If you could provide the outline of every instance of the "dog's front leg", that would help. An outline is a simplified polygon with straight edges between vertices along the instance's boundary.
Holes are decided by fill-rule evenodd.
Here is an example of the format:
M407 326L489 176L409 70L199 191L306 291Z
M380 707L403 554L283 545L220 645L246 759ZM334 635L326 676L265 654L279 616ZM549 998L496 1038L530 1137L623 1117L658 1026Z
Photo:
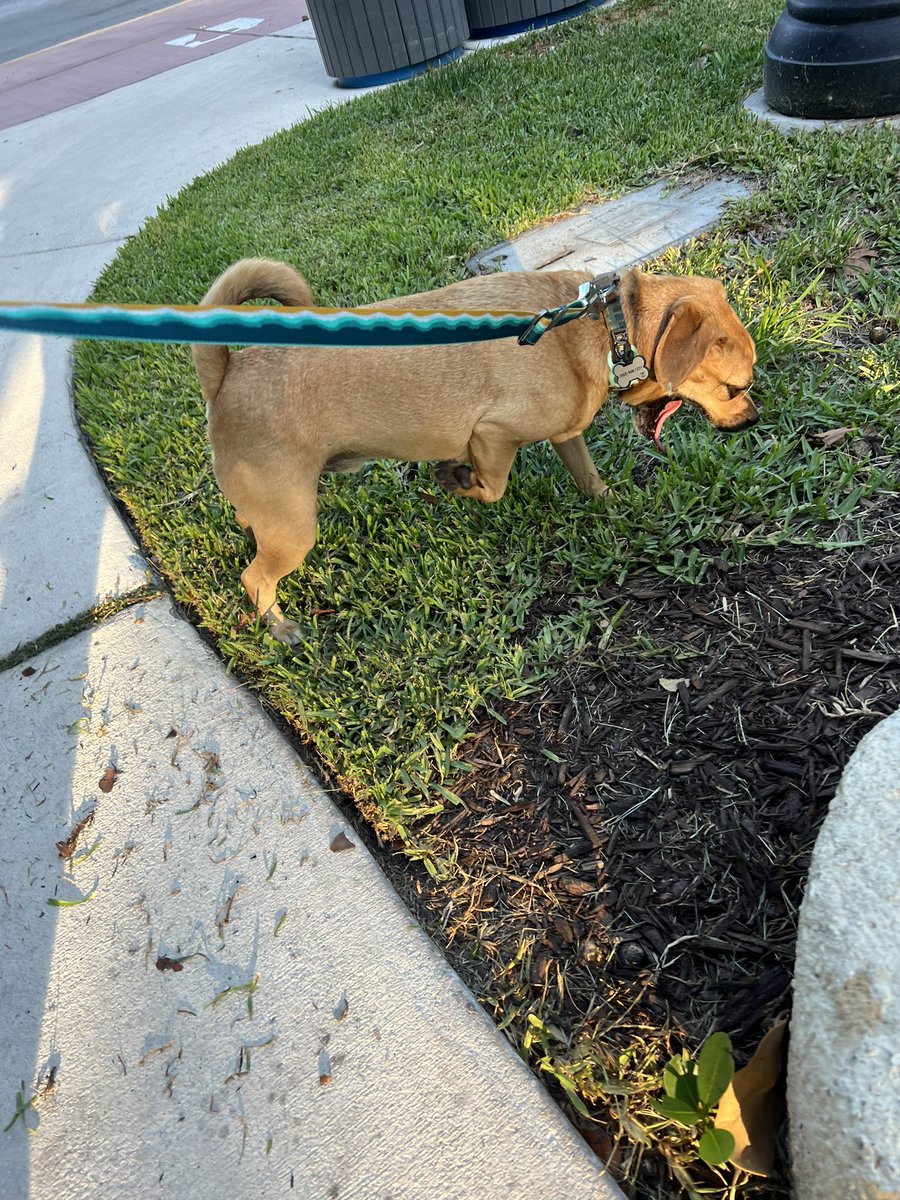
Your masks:
M560 442L551 442L552 447L571 475L582 493L589 496L595 496L605 494L609 489L600 476L588 451L582 434Z

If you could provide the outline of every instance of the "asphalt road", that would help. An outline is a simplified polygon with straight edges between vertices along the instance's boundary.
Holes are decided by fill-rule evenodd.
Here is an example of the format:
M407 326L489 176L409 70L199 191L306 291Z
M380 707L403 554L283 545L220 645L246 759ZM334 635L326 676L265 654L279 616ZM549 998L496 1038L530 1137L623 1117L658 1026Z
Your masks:
M173 0L0 0L0 64L21 56L135 17L167 7Z

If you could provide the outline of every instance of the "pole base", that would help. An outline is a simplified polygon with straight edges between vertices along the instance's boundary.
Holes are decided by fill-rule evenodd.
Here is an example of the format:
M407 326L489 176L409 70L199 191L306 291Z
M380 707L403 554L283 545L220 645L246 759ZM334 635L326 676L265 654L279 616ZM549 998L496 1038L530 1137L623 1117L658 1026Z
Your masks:
M900 113L900 3L889 0L790 0L776 23L764 52L764 93L767 104L776 111L789 116L818 119L867 118Z

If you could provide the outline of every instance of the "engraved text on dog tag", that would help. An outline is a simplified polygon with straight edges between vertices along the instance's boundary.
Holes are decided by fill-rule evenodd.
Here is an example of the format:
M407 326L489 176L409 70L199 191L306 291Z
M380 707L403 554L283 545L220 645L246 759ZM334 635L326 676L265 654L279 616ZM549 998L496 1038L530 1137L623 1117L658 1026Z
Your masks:
M648 378L649 373L644 358L636 353L630 364L610 362L612 385L621 390L625 390Z

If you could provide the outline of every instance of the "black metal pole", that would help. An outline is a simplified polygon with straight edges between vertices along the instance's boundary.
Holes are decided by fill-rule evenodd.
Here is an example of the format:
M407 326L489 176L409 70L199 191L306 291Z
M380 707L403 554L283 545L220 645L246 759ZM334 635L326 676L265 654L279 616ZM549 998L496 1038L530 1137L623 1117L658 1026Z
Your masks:
M764 98L771 109L790 116L821 119L860 118L900 114L900 0L789 0L773 29L764 52Z

